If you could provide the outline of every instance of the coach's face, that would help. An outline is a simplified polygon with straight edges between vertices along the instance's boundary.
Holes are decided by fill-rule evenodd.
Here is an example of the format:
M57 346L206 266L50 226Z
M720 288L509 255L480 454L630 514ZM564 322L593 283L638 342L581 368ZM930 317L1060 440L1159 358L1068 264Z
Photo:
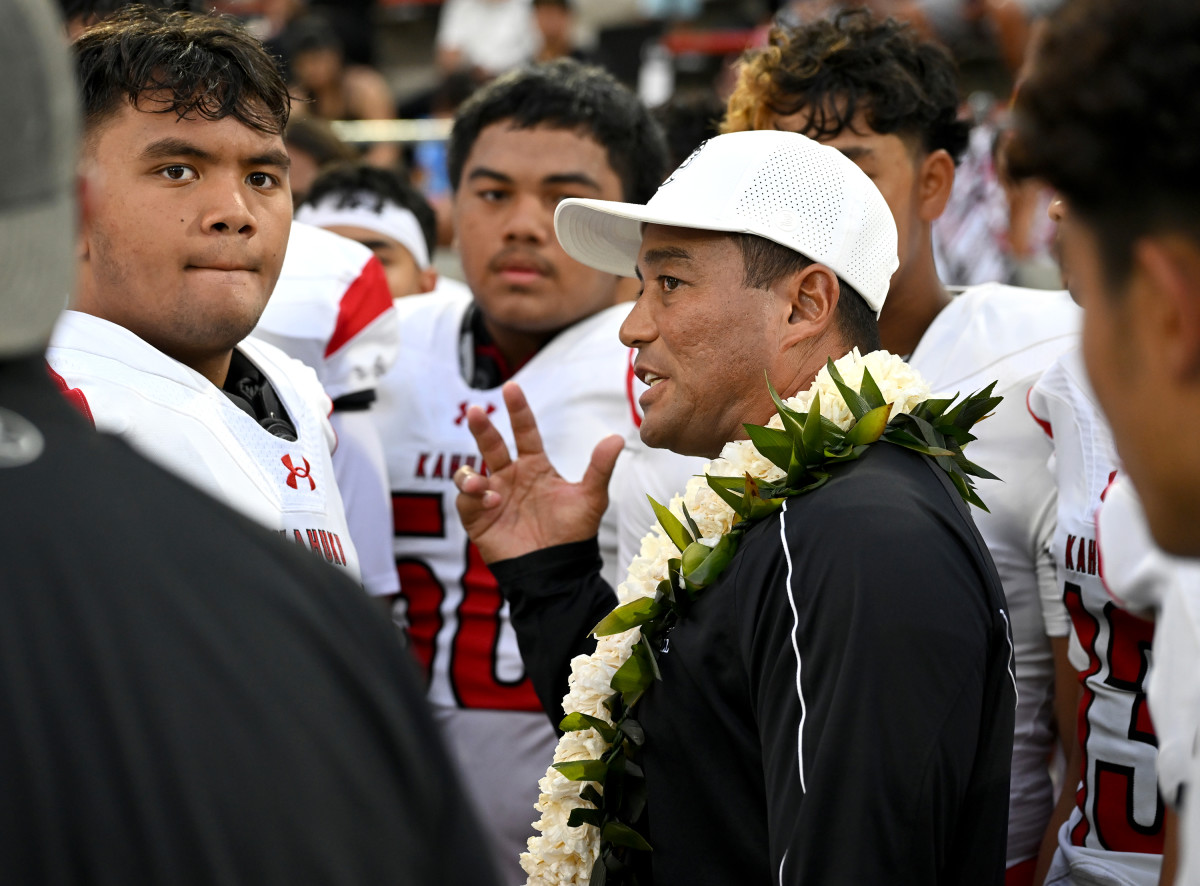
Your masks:
M621 181L609 163L606 149L590 136L575 130L549 127L515 128L507 120L483 128L468 154L454 198L455 229L465 276L490 332L499 339L547 337L614 304L619 278L578 263L566 254L555 236L553 218L558 202L568 197L586 197L617 201L623 199Z
M215 121L140 110L129 104L93 129L84 142L83 162L86 192L76 308L123 326L168 355L203 373L218 385L224 380L230 350L255 327L279 275L290 230L291 208L287 155L281 136L259 132L230 117Z
M622 342L638 350L634 368L639 378L650 387L639 399L644 415L639 434L647 445L690 455L717 456L725 442L745 436L742 423L764 424L775 411L765 380L767 374L780 392L789 396L813 376L795 360L805 354L795 344L824 327L827 317L814 324L794 300L796 277L788 277L763 290L744 285L744 263L739 245L727 234L651 224L646 226L636 269L644 287L620 331ZM829 277L836 292L836 278L823 266L811 266Z

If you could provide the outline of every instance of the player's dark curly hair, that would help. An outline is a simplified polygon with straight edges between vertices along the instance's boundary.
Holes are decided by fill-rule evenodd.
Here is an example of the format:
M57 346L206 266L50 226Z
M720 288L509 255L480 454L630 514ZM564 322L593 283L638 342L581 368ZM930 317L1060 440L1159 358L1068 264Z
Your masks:
M420 192L394 171L359 163L347 163L332 166L320 173L300 205L315 205L332 197L337 198L336 208L357 208L362 206L361 198L366 194L374 198L366 208L379 214L388 203L413 212L420 226L430 255L435 254L437 243L437 225L435 212Z
M59 6L65 20L80 19L95 21L101 20L124 8L134 5L127 0L59 0ZM201 0L143 0L143 5L174 9L199 11L202 5Z
M451 184L457 189L467 157L483 128L502 120L521 130L540 126L573 130L589 135L606 150L610 165L621 181L625 201L645 204L654 193L666 174L666 143L659 127L635 95L605 71L567 58L547 63L527 66L502 76L475 92L458 110L449 142L447 162Z
M1014 176L1043 178L1066 197L1070 211L1088 222L1097 235L1105 270L1112 283L1124 283L1130 271L1133 244L1140 236L1166 230L1181 231L1200 242L1200 18L1197 0L1087 0L1067 4L1050 20L1029 79L1020 87L1015 106L1015 133L1007 159Z
M920 38L910 26L891 19L878 20L866 9L844 11L831 20L820 20L792 29L776 26L770 33L767 47L748 51L742 59L738 82L727 106L721 132L730 132L774 128L773 118L805 111L811 115L802 134L815 138L835 137L849 126L860 111L873 131L910 138L926 152L945 149L957 164L968 144L969 124L958 118L959 100L956 65L947 50L935 43Z
M733 234L732 236L742 255L744 268L742 285L749 288L762 289L770 287L786 276L800 272L814 263L811 259L794 250L762 237L751 234ZM839 277L839 298L834 320L848 347L858 347L862 353L878 350L880 346L877 316L857 290Z
M233 18L132 5L84 32L73 44L85 116L85 130L90 132L128 102L140 110L217 120L230 116L263 133L282 134L290 113L290 98L276 63L259 42Z

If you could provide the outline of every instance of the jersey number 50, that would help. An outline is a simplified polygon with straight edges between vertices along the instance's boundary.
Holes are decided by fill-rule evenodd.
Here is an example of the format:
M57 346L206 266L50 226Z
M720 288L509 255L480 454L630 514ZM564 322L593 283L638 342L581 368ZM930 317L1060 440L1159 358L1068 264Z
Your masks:
M460 561L456 555L453 570L443 570L442 580L429 563L416 557L398 556L395 562L407 608L411 645L429 680L443 667L448 673L450 688L461 708L533 711L542 710L531 683L524 675L509 681L500 676L498 664L503 619L501 613L503 602L496 581L474 545L467 541ZM393 493L394 536L445 539L446 533L442 493ZM443 612L451 608L456 623L448 644L449 662L438 661L439 649L447 646L437 641L445 626Z

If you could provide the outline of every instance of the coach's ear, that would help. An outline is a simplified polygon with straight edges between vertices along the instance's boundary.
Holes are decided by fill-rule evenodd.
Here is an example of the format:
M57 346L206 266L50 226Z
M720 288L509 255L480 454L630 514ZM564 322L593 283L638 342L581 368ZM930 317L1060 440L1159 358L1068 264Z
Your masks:
M1133 285L1148 286L1153 296L1148 303L1159 305L1155 311L1158 340L1169 371L1180 381L1200 382L1200 243L1183 234L1164 234L1144 237L1134 247Z
M777 285L781 287L780 295L786 299L786 308L789 312L787 326L782 342L785 347L791 347L807 339L812 339L824 333L829 327L835 314L840 294L840 285L834 272L825 265L815 263L795 273L782 278Z

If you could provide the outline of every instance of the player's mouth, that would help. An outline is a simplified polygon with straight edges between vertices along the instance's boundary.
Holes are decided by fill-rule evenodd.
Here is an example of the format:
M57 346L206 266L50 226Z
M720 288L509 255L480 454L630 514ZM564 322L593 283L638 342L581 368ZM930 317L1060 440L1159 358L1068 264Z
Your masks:
M516 285L528 285L553 275L553 267L541 257L531 253L524 252L517 254L507 250L491 261L491 270L504 281Z
M257 273L258 267L246 263L203 261L191 263L185 266L185 270L194 271L203 271L231 273Z

